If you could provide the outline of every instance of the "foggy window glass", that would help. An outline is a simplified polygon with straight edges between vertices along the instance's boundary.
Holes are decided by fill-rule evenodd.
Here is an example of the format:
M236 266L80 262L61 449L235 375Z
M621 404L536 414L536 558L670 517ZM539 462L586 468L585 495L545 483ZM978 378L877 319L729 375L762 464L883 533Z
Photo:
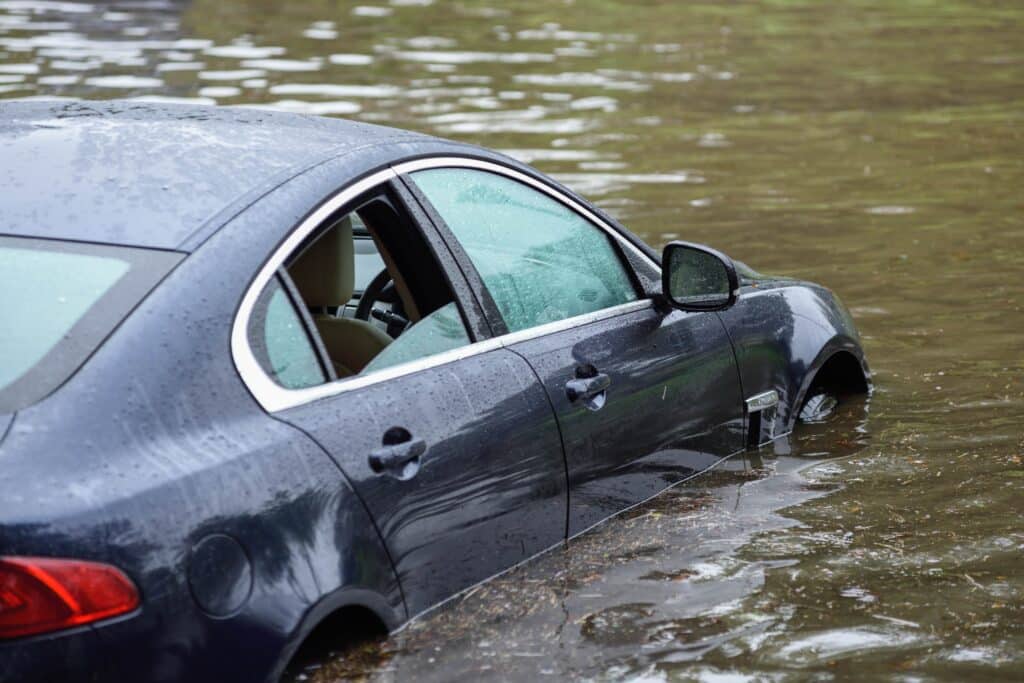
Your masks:
M285 388L294 389L318 385L326 380L315 351L298 314L278 280L274 278L262 293L250 326L250 342L265 371L279 384Z
M637 296L629 276L606 234L577 214L549 197L525 185L497 174L469 169L444 168L420 171L412 174L414 180L450 228L477 269L511 332L634 301Z

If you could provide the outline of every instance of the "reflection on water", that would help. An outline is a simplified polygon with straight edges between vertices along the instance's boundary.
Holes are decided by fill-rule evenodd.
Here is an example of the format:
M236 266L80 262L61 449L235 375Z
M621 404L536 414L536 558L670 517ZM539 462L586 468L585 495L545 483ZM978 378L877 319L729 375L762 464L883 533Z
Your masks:
M630 3L623 0L481 2L477 0L231 0L84 2L0 0L0 97L130 97L259 106L363 119L479 142L533 163L589 195L655 245L676 237L709 243L762 270L818 280L839 291L859 323L876 376L868 421L857 406L794 437L790 454L766 454L690 484L487 586L360 657L332 663L314 676L325 681L353 666L379 679L561 677L710 680L731 673L769 679L879 675L896 679L1024 677L1024 429L1024 313L1024 199L1024 44L1019 1L858 0L842 3L791 0L721 3Z

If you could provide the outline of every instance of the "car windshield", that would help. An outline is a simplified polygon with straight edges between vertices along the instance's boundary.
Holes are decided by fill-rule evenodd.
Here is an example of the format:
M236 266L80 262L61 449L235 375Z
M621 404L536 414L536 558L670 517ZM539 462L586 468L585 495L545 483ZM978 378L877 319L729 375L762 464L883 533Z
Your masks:
M60 385L123 317L181 257L177 254L128 248L8 237L0 237L0 413L12 411L38 400Z

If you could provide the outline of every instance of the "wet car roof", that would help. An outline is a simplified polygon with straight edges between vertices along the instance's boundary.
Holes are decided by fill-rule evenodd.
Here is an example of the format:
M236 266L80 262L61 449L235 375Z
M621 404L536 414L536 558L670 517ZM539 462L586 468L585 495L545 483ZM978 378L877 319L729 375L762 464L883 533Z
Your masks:
M59 101L0 102L0 234L99 242L168 249L179 248L199 228L225 220L244 205L310 166L360 147L408 139L429 140L428 136L363 123L254 109L131 102Z

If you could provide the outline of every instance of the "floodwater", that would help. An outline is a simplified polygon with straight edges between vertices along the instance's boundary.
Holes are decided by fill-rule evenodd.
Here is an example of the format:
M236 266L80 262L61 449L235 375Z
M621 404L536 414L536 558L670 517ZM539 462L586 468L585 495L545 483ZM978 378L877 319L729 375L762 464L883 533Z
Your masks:
M655 246L677 237L711 244L760 270L817 280L839 292L858 322L874 373L875 393L777 445L688 483L464 597L392 637L299 674L321 682L352 674L376 680L831 680L865 677L902 681L1024 679L1024 7L1018 0L906 0L675 2L596 0L364 0L215 0L103 3L0 0L0 97L173 98L348 116L480 143L525 159L596 200Z

